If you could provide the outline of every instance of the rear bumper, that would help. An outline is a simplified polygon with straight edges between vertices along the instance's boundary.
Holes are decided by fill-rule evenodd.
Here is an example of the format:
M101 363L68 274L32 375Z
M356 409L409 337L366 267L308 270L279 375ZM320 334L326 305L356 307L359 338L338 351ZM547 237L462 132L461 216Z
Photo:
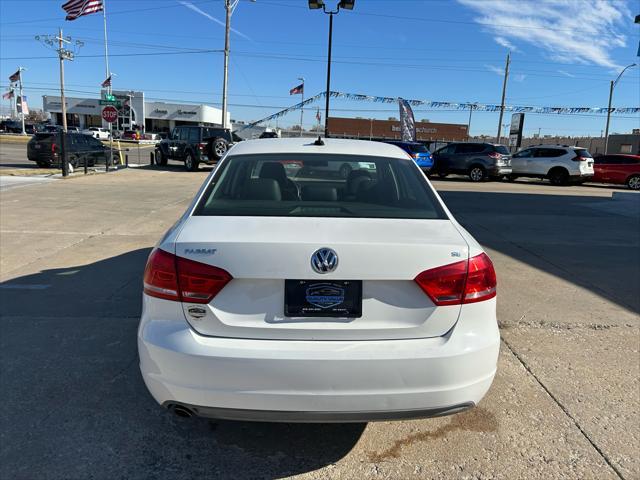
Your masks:
M219 418L276 421L360 421L411 418L457 413L478 403L490 387L495 373L500 340L495 315L495 299L463 306L458 324L444 337L420 339L361 341L298 341L237 339L200 336L189 328L178 305L164 300L162 308L148 307L146 298L138 338L141 371L148 389L157 402L166 407L184 405L198 415ZM152 318L161 311L172 318Z
M495 177L499 177L507 175L510 175L512 172L512 167L508 166L500 166L498 167L494 167L488 171L489 176Z

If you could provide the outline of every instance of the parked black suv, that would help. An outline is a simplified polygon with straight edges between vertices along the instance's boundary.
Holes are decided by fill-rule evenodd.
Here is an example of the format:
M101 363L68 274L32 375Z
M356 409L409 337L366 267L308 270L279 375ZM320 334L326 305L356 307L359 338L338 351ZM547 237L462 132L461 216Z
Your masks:
M193 171L197 170L200 163L214 164L225 155L230 145L242 139L229 130L217 127L195 126L185 126L176 126L168 138L162 140L156 145L155 158L156 165L166 165L168 160L174 160L183 161L187 170Z
M101 141L90 136L77 133L66 133L65 142L69 164L75 168L84 165L86 159L87 166L93 166L98 163L103 164L110 158L109 151L109 147L105 146ZM39 167L48 167L61 164L60 143L62 132L38 132L31 138L27 144L27 156L29 160L36 162ZM116 158L117 153L113 153L111 157L112 159Z
M485 143L473 143L469 142L461 143L454 142L433 152L434 166L432 173L437 173L442 179L449 174L459 174L468 175L472 181L477 182L492 178L501 178L512 173L510 151L504 145Z

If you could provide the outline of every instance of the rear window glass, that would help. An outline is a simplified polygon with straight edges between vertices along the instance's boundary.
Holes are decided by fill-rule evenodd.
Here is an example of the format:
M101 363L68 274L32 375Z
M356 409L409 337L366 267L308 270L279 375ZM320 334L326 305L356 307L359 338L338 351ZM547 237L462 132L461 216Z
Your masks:
M219 137L223 136L223 132L221 129L209 128L204 128L202 131L202 138L203 140L209 138L215 137Z
M36 140L42 140L50 138L54 136L56 134L52 133L42 132L44 133L36 133L34 136Z
M424 145L420 144L409 144L408 147L411 152L416 153L429 153L429 151Z
M273 155L229 156L221 165L214 175L193 215L217 216L335 217L374 218L442 219L447 217L424 178L411 160L333 155Z
M495 148L495 152L505 155L509 155L510 153L509 149L506 146L500 145L493 147Z
M575 152L577 156L588 158L592 158L592 157L588 150L584 149L575 149Z

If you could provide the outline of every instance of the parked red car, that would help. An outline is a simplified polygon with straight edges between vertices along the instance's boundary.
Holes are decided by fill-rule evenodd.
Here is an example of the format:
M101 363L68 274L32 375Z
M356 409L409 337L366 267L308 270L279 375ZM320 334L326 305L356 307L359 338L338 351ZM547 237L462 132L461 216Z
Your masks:
M125 130L122 134L121 139L126 140L140 140L140 133L139 131L131 130Z
M593 182L617 184L625 184L631 189L636 190L640 190L640 155L618 154L610 154L599 156L594 158L594 176L588 181Z

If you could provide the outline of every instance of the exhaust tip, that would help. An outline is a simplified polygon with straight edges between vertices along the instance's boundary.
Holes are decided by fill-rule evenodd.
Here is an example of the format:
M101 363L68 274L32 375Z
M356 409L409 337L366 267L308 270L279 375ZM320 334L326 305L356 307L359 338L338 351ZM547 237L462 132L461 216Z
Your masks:
M188 408L181 405L172 405L174 406L170 407L174 414L179 417L184 418L190 418L194 416L194 413Z

